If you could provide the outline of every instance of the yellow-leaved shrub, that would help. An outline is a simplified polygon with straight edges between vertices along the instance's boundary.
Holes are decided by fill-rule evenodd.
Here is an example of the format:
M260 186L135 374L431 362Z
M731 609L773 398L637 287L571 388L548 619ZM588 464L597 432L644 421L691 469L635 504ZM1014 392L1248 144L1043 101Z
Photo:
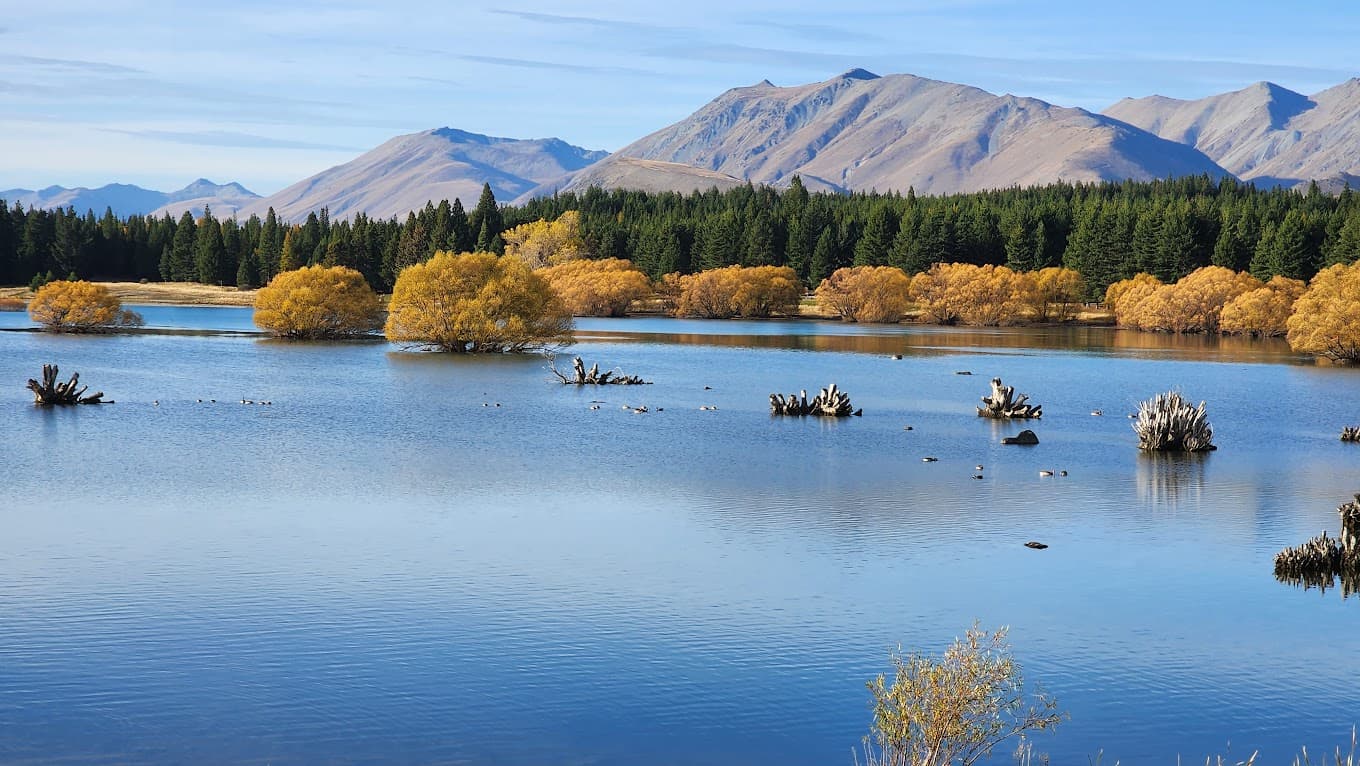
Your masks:
M983 326L999 326L1019 323L1024 317L1026 296L1031 288L1029 278L1003 266L956 263L944 264L933 265L928 271L919 273L912 278L910 295L921 310L922 322L939 324L959 324Z
M911 304L909 294L911 280L900 268L888 266L858 266L838 269L820 283L815 293L819 307L825 311L831 311L847 321L878 323L895 323L900 321Z
M1287 323L1287 337L1291 347L1297 351L1311 353L1339 363L1352 363L1360 361L1360 262L1349 265L1334 265L1319 272L1310 282L1307 289L1295 302L1293 313Z
M521 259L533 269L565 263L585 256L586 247L581 231L579 211L566 211L554 221L539 220L517 226L502 233L501 237L505 244L505 254Z
M106 332L122 327L140 326L143 320L137 313L123 310L119 299L103 285L84 281L53 281L39 288L28 305L28 314L47 331L79 333Z
M520 258L486 253L452 253L438 250L430 260L404 268L394 284L385 331L388 339L448 352L521 352L566 344L572 341L572 316L550 285Z
M1220 315L1219 330L1226 334L1246 334L1262 337L1272 337L1285 335L1287 331L1287 322L1293 311L1295 301L1306 290L1306 283L1277 274L1264 286L1237 296L1225 305Z
M794 270L788 267L766 266L747 267L729 266L680 277L680 294L676 300L675 315L705 318L756 317L797 314L802 288Z
M382 302L358 271L347 267L314 265L278 274L256 294L253 319L256 326L276 336L300 339L317 339L361 336L377 330L382 324Z
M628 260L611 258L598 260L574 260L545 268L538 272L557 293L571 313L576 316L624 316L632 302L646 297L652 293L651 281Z

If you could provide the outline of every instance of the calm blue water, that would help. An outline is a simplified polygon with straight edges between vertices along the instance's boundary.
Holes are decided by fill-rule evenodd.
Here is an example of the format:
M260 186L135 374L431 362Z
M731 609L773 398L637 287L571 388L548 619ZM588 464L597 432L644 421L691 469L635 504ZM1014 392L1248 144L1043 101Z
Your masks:
M654 386L578 390L552 382L543 358L456 358L399 351L386 343L292 344L236 335L83 337L0 331L0 762L289 763L846 764L870 721L865 681L887 668L892 646L939 651L971 624L1009 625L1018 661L1071 713L1071 721L1036 743L1058 763L1082 763L1102 749L1107 763L1169 764L1261 749L1264 763L1342 742L1360 719L1360 688L1349 674L1360 646L1360 600L1276 583L1270 556L1336 524L1335 507L1360 488L1360 448L1336 440L1341 426L1360 424L1360 374L1302 364L1279 343L1228 343L1097 330L971 331L900 327L641 319L583 321L575 354L655 380ZM1125 416L1139 400L1173 386L1208 404L1220 451L1198 459L1141 457ZM1045 405L1036 448L997 445L1020 428L975 418L973 405L996 374ZM56 411L36 409L21 384L48 360L75 371L118 404ZM769 418L766 395L834 382L849 392L865 417L836 422ZM218 331L249 328L249 309L175 309L174 324ZM1019 545L1032 538L1052 545L1039 553ZM1039 469L1067 469L1068 477L1039 478Z

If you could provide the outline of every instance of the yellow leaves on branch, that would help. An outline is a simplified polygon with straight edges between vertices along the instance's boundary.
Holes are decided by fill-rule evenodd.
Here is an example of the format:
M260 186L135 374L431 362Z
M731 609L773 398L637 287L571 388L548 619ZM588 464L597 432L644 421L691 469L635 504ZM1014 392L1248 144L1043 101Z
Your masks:
M1056 727L1064 718L1055 701L1036 689L1031 697L1005 640L1005 628L989 633L975 626L961 639L956 639L941 657L895 652L892 657L894 675L890 683L882 674L867 684L873 698L873 735L866 739L867 763L885 766L945 766L973 764L987 757L996 746L1008 739Z
M1349 265L1335 265L1321 271L1310 282L1306 291L1295 302L1294 311L1287 323L1289 344L1293 350L1315 354L1339 363L1352 363L1360 361L1360 262Z
M747 267L728 266L679 277L680 292L676 302L675 315L705 318L756 317L797 314L802 291L795 271L788 267L766 266Z
M624 316L632 302L646 297L652 293L651 281L628 260L618 259L574 260L541 269L538 273L560 297L570 313L576 316L609 317Z
M910 296L920 306L922 320L929 323L995 326L1016 324L1023 320L1028 296L1032 290L1031 278L1026 274L1019 274L1005 266L954 264L935 264L928 271L916 274L911 281Z
M581 231L579 211L566 211L553 222L541 220L517 226L501 234L505 247L505 254L522 260L533 269L556 265L586 257L586 247Z
M1075 317L1085 290L1085 284L1082 275L1075 270L1062 267L1047 267L1034 272L1029 272L1024 275L1031 280L1027 302L1033 310L1035 321L1070 321Z
M357 270L341 266L327 267L316 265L277 274L256 296L253 319L255 325L277 336L301 339L351 337L371 333L382 324L382 302Z
M81 333L102 332L121 327L141 326L142 318L134 312L122 310L120 301L105 286L85 281L53 281L39 288L27 307L30 317L47 331Z
M838 269L822 281L815 292L818 304L824 310L828 310L849 321L893 323L900 322L910 304L909 291L911 280L900 268L887 266L862 266Z
M1219 329L1226 334L1246 334L1262 337L1272 337L1285 335L1287 331L1287 322L1293 311L1295 302L1307 287L1303 281L1276 275L1264 286L1237 296L1227 303L1221 311Z
M1217 266L1207 266L1196 270L1172 285L1162 285L1151 275L1140 274L1132 279L1114 283L1107 290L1107 298L1120 325L1139 329L1181 333L1218 332L1222 311L1229 302L1241 295L1263 287L1262 283L1249 274Z
M441 250L425 263L409 266L400 273L393 289L385 331L389 340L409 343L447 352L520 352L566 344L572 341L572 316L545 279L534 273L522 258L484 253L455 254Z

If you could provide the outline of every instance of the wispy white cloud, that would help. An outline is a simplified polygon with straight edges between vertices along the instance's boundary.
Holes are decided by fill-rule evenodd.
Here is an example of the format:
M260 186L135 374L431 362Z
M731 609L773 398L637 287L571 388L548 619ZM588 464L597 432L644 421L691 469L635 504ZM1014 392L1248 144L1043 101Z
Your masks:
M191 145L248 148L326 150L331 151L363 151L372 147L365 147L280 138L240 132L219 130L181 131L150 129L133 130L104 127L103 131L144 139Z

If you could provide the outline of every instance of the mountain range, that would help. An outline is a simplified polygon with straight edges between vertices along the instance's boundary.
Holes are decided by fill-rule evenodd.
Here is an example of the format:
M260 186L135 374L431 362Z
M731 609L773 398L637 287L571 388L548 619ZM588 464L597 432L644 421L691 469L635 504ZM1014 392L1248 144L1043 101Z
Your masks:
M27 208L60 209L71 207L81 214L90 209L98 215L111 208L116 216L168 214L175 218L187 210L200 217L205 205L210 205L216 217L229 217L247 203L261 197L237 183L219 185L202 177L181 189L173 192L162 192L133 185L114 183L96 188L51 186L40 190L14 189L0 191L0 198Z
M1330 191L1360 180L1360 77L1309 96L1266 82L1194 101L1155 96L1122 100L1100 113L904 74L880 76L859 68L824 81L782 88L767 81L727 91L686 118L643 137L612 154L580 148L555 138L525 140L491 137L446 127L396 137L347 163L328 169L264 198L234 184L219 186L202 179L179 191L163 193L115 183L98 189L0 190L0 198L38 207L113 208L116 214L196 212L208 204L220 216L263 214L271 207L285 220L301 220L311 211L328 208L332 218L401 216L432 201L459 198L470 208L486 183L501 202L523 202L533 197L594 187L686 192L756 183L783 186L797 174L810 189L838 192L891 191L943 194L1049 183L1142 180L1197 174L1232 176L1262 185L1297 185L1316 180Z

